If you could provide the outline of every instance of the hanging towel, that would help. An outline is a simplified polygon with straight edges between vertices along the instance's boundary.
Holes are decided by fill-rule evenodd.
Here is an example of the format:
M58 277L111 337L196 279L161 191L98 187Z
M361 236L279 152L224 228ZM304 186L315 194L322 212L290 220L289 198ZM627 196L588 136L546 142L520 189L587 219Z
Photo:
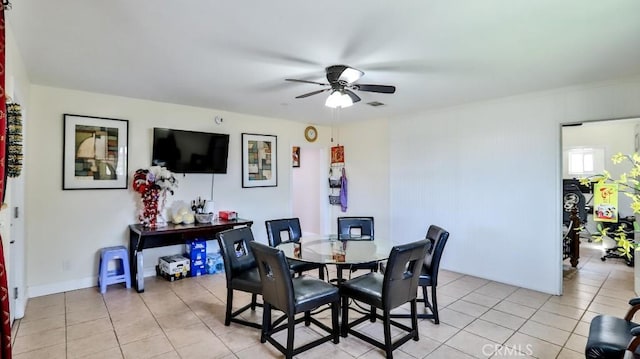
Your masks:
M341 182L340 197L341 211L346 213L347 209L347 178L345 169L343 166L342 171Z

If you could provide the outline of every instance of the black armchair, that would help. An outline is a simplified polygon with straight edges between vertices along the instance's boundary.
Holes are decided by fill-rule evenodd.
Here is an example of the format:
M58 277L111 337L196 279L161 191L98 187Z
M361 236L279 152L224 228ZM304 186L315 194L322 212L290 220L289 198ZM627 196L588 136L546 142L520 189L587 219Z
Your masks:
M219 243L224 264L227 289L227 296L225 318L225 325L229 326L232 321L236 323L253 327L260 329L262 325L241 319L237 316L248 309L255 310L256 306L262 307L262 303L257 303L257 295L262 293L262 286L258 269L257 264L249 243L253 242L254 238L250 227L243 227L232 229L221 232L216 235ZM244 291L252 294L251 302L232 313L233 295L234 290Z
M337 228L339 237L354 239L361 235L363 240L374 240L374 217L337 217ZM378 267L378 262L369 262L367 263L363 263L346 265L340 264L337 265L337 271L338 281L342 281L344 269L352 272L358 270L368 270L372 272L377 271Z
M318 279L305 275L293 278L290 274L289 265L285 256L281 250L253 241L250 245L256 257L263 286L262 288L264 305L261 343L268 341L288 358L331 340L335 343L339 343L339 329L338 320L340 297L337 287ZM312 323L330 334L294 349L294 341L295 325L303 321L308 326ZM332 329L311 316L311 310L330 304L332 311ZM273 334L287 328L287 340L286 347L273 338ZM282 311L284 315L272 322L271 317L272 308ZM297 320L294 316L299 313L305 314ZM288 323L280 325L286 318Z
M622 358L627 356L633 358L637 352L640 345L640 325L632 321L635 314L640 308L640 298L634 298L629 301L631 307L624 318L620 318L608 315L599 315L593 318L590 325L589 335L585 351L585 357L588 359L599 359Z
M283 233L287 233L289 238L285 241L299 242L301 237L301 226L298 218L288 218L284 219L268 220L265 223L269 244L271 247L276 247L283 242L282 237ZM318 269L318 274L320 279L324 279L325 266L317 263L311 263L297 260L289 259L290 270L299 275L303 272L311 270Z
M420 272L429 243L426 239L415 242L393 247L389 257L384 275L377 272L372 272L343 282L340 288L340 292L342 300L342 322L341 333L343 337L351 334L385 351L387 358L392 358L392 351L410 339L419 340L417 320L417 289ZM355 330L353 328L367 320L375 320L375 318L382 320L384 332L384 343ZM354 300L368 304L374 309L370 312L350 323L348 318L350 297ZM411 313L411 328L391 319L391 310L406 303L410 303ZM393 343L391 340L391 325L408 332ZM382 310L382 315L378 314L375 308Z

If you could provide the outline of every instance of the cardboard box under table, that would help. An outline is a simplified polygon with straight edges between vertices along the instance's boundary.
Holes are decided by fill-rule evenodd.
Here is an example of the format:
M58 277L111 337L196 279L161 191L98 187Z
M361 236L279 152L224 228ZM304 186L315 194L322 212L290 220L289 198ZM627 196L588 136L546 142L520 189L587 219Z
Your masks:
M187 277L190 270L190 260L182 255L174 255L161 257L160 256L157 270L159 275L170 281L178 280Z

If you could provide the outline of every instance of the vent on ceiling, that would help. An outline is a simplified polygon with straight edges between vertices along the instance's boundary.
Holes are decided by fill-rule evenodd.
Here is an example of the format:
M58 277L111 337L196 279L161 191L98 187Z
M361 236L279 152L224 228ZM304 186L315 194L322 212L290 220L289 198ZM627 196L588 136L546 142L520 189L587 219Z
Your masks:
M366 103L369 105L373 107L383 106L386 104L377 101L373 101L373 102Z

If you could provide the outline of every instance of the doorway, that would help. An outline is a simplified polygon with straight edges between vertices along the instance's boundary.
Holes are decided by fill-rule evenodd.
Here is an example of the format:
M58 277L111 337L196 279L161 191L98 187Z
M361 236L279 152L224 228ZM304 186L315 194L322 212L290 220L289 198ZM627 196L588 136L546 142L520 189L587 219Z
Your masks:
M328 176L328 149L324 147L302 146L299 150L299 167L292 167L292 217L299 217L303 234L324 234L330 231L329 219L328 190L327 180Z
M595 121L562 126L562 161L563 199L572 194L565 188L572 180L601 174L607 170L613 179L618 179L621 174L629 170L629 165L614 164L611 159L616 153L631 154L639 151L640 118ZM579 185L575 180L576 194L582 198L580 208L584 214L584 218L580 218L584 228L580 233L581 246L588 245L601 247L604 255L604 248L613 248L618 244L612 239L604 237L602 243L592 243L592 234L598 234L601 223L593 220L593 196L592 187ZM627 196L618 195L618 218L634 215L631 209L632 201Z

